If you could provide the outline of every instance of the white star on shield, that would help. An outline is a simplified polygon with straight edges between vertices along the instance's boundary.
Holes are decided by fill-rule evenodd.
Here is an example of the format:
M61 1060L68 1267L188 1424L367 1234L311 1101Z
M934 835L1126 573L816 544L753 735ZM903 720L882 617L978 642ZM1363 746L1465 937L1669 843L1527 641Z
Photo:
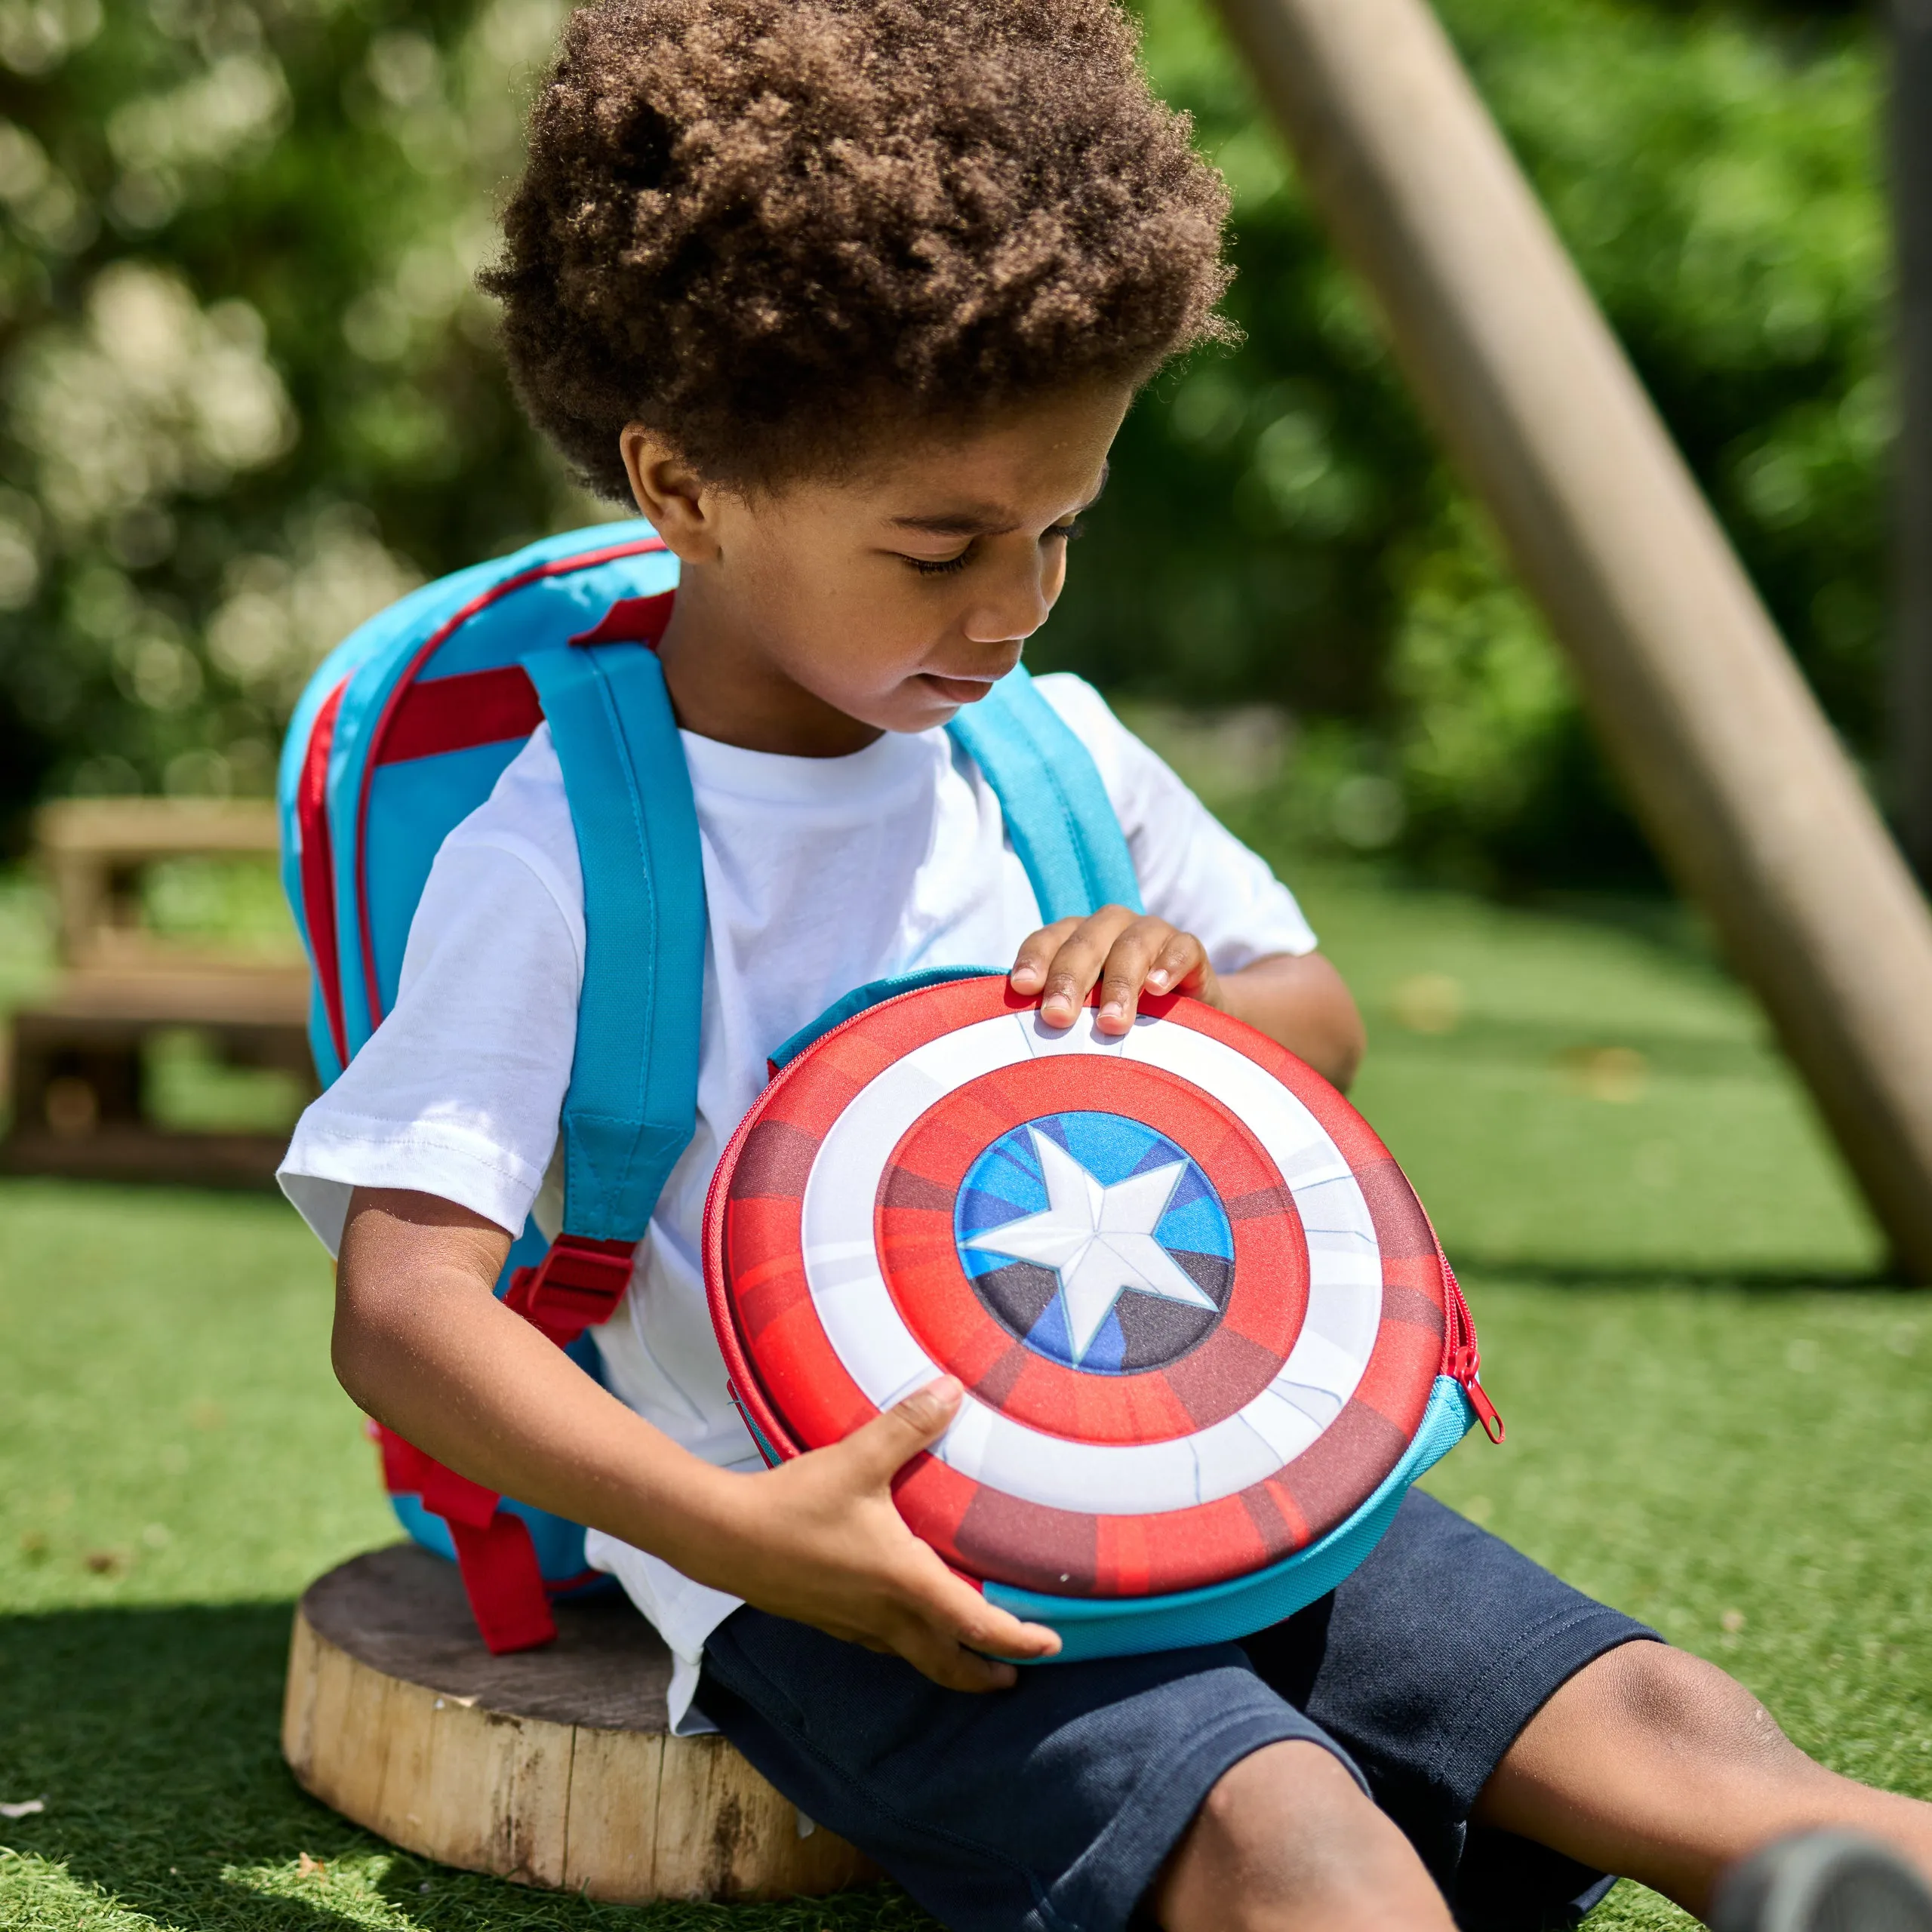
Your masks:
M1132 1291L1217 1313L1217 1305L1177 1263L1154 1233L1188 1162L1183 1159L1107 1186L1094 1177L1068 1151L1030 1125L1027 1128L1048 1196L1048 1208L965 1238L962 1246L1002 1254L1051 1269L1057 1274L1075 1364L1082 1359L1123 1292Z

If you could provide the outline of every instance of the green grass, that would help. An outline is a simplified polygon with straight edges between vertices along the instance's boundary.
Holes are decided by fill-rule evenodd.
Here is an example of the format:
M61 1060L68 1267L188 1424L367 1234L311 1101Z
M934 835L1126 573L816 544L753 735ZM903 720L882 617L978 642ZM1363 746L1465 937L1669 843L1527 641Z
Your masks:
M1304 873L1304 894L1318 933L1355 989L1370 1027L1371 1053L1354 1097L1411 1174L1460 1268L1567 1280L1855 1281L1879 1269L1883 1250L1796 1081L1773 1047L1758 1012L1713 963L1687 923L1607 906L1585 917L1506 909L1454 894L1379 890L1358 875ZM1454 1023L1439 1033L1415 1031L1416 1020Z
M1749 1008L1684 934L1667 924L1512 911L1318 872L1303 878L1315 924L1364 995L1374 1046L1358 1097L1414 1174L1470 1283L1508 1444L1466 1444L1432 1481L1438 1492L1579 1583L1740 1675L1810 1750L1854 1774L1932 1796L1932 1661L1918 1638L1932 1610L1932 1306L1884 1285L1873 1236ZM633 1927L850 1932L926 1923L889 1890L786 1909L603 1908L451 1872L390 1850L301 1796L275 1755L280 1681L292 1599L317 1571L392 1534L367 1447L327 1367L328 1269L310 1239L275 1201L13 1183L0 1184L0 1801L45 1797L43 1814L1 1824L0 1925L66 1932L337 1932L337 1927ZM1662 1900L1626 1884L1592 1921L1603 1932L1687 1924Z

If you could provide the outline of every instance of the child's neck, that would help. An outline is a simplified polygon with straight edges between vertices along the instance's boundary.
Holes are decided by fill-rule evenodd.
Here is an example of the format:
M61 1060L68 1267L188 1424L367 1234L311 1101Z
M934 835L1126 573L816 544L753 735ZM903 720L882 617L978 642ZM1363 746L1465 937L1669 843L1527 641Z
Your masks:
M774 661L755 624L700 571L688 571L680 586L671 618L658 648L673 711L681 728L697 736L752 751L798 757L832 758L860 752L884 734L879 729L841 712L801 685Z

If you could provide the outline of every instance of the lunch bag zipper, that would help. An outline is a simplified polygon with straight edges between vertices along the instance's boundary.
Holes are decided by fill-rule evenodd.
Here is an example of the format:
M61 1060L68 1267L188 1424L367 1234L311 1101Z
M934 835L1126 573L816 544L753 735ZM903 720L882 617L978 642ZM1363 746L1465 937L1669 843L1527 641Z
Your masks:
M1480 1352L1472 1317L1451 1264L1438 1247L1447 1292L1444 1344L1441 1373L1453 1378L1462 1388L1490 1441L1500 1444L1505 1439L1504 1422L1480 1383Z

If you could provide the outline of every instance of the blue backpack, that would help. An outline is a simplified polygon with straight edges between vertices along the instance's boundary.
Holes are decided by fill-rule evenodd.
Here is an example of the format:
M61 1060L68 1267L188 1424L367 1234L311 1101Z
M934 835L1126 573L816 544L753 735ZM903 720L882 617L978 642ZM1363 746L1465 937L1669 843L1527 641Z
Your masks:
M295 709L278 777L285 888L313 965L311 1045L324 1084L337 1076L394 1002L409 927L435 854L450 831L480 804L537 724L547 719L561 767L584 874L586 950L575 1060L561 1119L565 1177L563 1232L549 1244L531 1222L512 1246L496 1292L596 1376L600 1365L587 1330L614 1312L662 1187L694 1131L706 917L697 820L685 758L654 648L670 615L678 566L648 525L631 521L569 533L425 586L361 626L322 663ZM1020 669L948 728L991 783L1046 921L1140 900L1126 844L1089 755ZM413 1538L458 1562L481 1632L493 1651L530 1648L555 1636L549 1599L609 1583L585 1564L583 1528L472 1483L373 1423L396 1515ZM859 989L809 1031L816 1032L863 1005L940 975L917 975Z

